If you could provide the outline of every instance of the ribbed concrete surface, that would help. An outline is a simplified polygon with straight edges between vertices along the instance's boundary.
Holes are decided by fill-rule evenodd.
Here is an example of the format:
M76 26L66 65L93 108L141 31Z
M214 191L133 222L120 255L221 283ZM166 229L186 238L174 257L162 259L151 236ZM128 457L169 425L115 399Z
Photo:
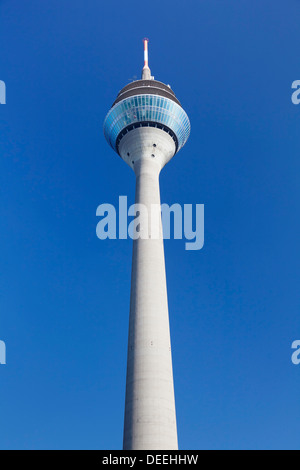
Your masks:
M154 223L159 234L157 239L150 239L144 231L141 237L133 242L132 275L128 351L124 437L124 450L174 450L178 449L172 365L166 281L164 251L161 225L160 208L159 174L162 167L171 158L175 151L175 144L169 135L158 129L142 128L129 132L131 142L123 142L125 157L130 146L130 160L136 175L136 202L146 205L151 215L151 205L156 205L156 212L152 220L143 223L144 214L141 218L141 230L148 228L150 234ZM155 143L155 157L151 157L153 144Z

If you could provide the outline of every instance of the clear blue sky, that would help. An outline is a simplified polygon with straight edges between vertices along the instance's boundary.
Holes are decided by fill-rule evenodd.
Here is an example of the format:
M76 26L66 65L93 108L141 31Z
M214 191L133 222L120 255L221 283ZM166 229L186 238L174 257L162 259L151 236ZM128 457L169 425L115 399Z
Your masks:
M291 104L291 83L300 78L299 43L300 2L296 0L213 0L104 2L97 0L0 0L0 78L7 84L7 105L0 107L0 181L1 199L0 264L0 337L7 345L7 366L0 366L0 447L6 449L120 449L122 444L132 241L100 241L96 236L96 207L103 202L116 204L120 195L128 195L129 202L134 203L134 174L106 144L102 130L103 120L118 91L135 76L139 78L143 64L142 37L150 37L150 68L157 79L170 83L191 119L192 131L188 143L161 174L162 202L205 203L205 248L197 252L184 250L184 241L172 240L165 244L179 440L180 449L300 449L300 368L291 363L291 343L300 338L299 251L300 106Z

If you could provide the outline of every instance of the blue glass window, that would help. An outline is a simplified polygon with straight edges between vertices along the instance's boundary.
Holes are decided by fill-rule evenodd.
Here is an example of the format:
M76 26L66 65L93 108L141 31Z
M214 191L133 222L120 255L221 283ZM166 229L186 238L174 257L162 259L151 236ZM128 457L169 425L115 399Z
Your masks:
M190 133L190 123L187 115L183 109L178 104L167 98L154 95L140 95L128 98L119 102L110 110L105 119L104 124L104 133L107 140L112 147L116 150L116 140L120 132L126 127L134 122L149 121L164 124L170 128L176 135L178 142L178 151L186 142Z

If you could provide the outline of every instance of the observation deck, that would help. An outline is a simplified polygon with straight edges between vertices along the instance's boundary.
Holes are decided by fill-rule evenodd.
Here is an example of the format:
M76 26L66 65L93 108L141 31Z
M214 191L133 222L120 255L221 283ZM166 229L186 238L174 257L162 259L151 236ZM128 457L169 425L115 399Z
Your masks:
M104 121L104 134L107 141L114 150L119 154L119 145L121 140L130 131L139 127L153 127L161 129L169 134L175 142L175 153L181 149L188 139L190 132L190 122L188 117L170 86L156 80L152 77L148 64L148 52L145 48L145 61L141 80L137 80L125 86L119 93Z

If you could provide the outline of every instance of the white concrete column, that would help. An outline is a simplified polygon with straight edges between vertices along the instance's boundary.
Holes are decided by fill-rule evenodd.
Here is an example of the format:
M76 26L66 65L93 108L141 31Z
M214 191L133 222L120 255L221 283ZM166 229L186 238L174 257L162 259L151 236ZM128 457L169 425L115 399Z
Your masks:
M134 162L134 169L136 176L136 203L144 204L148 209L148 213L151 214L151 205L156 205L156 215L148 224L149 235L155 223L160 236L156 239L145 237L146 224L141 219L141 230L145 239L140 238L133 241L133 250L128 352L125 415L123 448L131 450L178 450L174 392L166 281L163 240L161 226L160 203L159 176L161 164L151 157L144 157Z

